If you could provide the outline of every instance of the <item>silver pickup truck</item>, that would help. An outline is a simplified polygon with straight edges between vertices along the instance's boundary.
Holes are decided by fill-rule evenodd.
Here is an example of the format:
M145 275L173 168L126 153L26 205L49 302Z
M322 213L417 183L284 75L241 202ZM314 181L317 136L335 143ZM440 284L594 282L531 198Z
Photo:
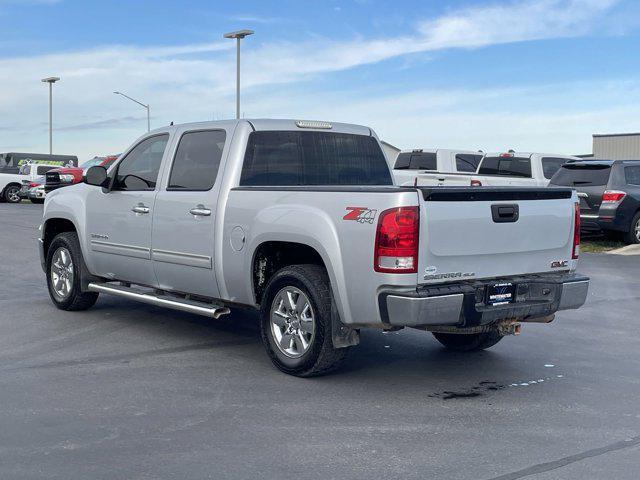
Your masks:
M169 126L140 137L108 170L96 165L86 172L83 183L50 192L46 199L39 247L51 301L62 310L85 310L103 293L217 318L239 304L260 309L262 339L273 364L288 374L311 377L338 368L350 346L358 344L360 328L371 327L388 330L410 327L432 332L445 347L467 351L488 348L508 334L519 333L520 322L550 322L557 310L578 308L585 302L589 279L575 273L579 249L579 215L577 194L568 188L420 188L395 186L377 136L368 127L334 123L286 120L236 120Z

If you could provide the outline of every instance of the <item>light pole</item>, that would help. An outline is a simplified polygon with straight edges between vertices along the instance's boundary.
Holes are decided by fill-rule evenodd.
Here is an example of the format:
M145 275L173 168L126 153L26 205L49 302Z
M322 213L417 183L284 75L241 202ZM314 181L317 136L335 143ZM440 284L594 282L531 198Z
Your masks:
M245 30L241 30L227 33L222 36L225 38L235 38L237 42L237 67L236 72L237 76L236 81L236 118L239 119L240 117L240 46L241 40L247 36L254 34L253 30L243 29Z
M54 83L61 79L58 77L48 77L41 80L41 82L49 84L49 154L52 155L52 87Z
M145 108L147 111L147 123L148 131L150 131L150 106L151 105L142 103L123 93L118 91L114 91L113 93L119 95L120 95L138 104Z

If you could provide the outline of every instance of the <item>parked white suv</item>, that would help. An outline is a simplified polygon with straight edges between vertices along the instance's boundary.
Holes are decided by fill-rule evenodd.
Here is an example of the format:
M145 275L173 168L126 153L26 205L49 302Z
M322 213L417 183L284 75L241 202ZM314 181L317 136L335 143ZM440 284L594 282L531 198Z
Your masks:
M20 192L24 181L31 182L35 181L38 177L43 176L48 171L59 167L59 165L54 165L36 164L34 163L21 166L18 173L0 173L0 201L5 201L11 203L19 203L21 200Z

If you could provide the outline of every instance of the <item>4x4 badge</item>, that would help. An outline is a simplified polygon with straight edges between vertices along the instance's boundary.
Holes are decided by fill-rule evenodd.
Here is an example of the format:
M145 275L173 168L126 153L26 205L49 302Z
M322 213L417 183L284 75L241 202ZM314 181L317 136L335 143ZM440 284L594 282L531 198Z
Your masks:
M356 221L360 223L367 223L372 224L376 216L377 210L364 207L345 207L349 211L343 218L343 220L349 220Z

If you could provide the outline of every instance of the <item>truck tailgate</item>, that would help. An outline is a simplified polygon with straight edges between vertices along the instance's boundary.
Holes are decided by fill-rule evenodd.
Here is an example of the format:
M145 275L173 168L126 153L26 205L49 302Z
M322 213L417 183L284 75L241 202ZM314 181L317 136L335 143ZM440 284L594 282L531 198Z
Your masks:
M416 182L417 186L427 186L466 187L470 186L472 175L468 173L428 173L420 173L416 175Z
M429 283L492 278L534 273L566 271L574 267L572 259L575 206L577 199L571 189L543 188L511 188L507 187L457 188L421 188L421 233L419 259L419 283Z

